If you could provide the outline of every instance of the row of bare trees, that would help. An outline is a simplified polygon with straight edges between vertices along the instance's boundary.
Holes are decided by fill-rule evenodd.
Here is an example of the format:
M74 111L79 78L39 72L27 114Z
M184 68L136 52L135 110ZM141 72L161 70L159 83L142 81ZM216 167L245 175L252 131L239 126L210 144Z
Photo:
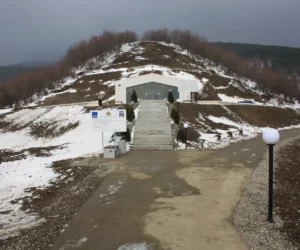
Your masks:
M119 32L105 31L97 36L93 36L88 40L81 41L71 46L67 51L64 57L54 66L42 67L32 71L25 73L10 81L0 84L0 106L11 106L20 102L32 101L29 99L35 95L39 96L45 94L45 89L53 89L57 83L65 77L70 75L72 68L85 64L88 60L97 56L101 58L105 53L117 50L124 43L133 42L138 40L138 36L136 32L132 31ZM147 31L142 35L141 40L162 41L176 44L193 53L223 65L230 71L251 79L259 84L262 91L271 91L278 94L283 94L290 97L300 99L300 95L298 85L290 80L274 72L267 68L260 68L243 59L234 53L225 50L210 43L204 38L188 30L179 30L158 29Z

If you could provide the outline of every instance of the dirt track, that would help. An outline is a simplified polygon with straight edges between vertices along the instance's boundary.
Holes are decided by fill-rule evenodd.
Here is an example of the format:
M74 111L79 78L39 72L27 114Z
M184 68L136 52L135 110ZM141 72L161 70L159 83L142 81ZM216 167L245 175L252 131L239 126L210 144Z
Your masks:
M265 146L258 137L252 140L238 143L217 151L200 151L188 152L176 151L162 152L158 151L146 152L134 152L109 163L118 165L118 170L108 177L89 200L82 208L56 242L52 249L102 249L106 250L143 249L234 249L248 249L244 242L229 221L231 215L247 182L265 150ZM299 131L286 131L281 134L282 138L292 136Z

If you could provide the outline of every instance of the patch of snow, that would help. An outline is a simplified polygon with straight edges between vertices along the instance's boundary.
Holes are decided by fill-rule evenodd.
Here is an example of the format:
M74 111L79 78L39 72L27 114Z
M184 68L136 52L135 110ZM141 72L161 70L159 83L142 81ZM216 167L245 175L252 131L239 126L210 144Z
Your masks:
M105 100L103 100L103 103L108 102L114 100L115 100L115 95L112 96Z
M79 241L73 240L67 240L67 243L62 247L58 249L60 250L64 250L78 248L83 246L84 244L88 239L87 237L84 237L78 240Z
M15 125L26 125L31 122L37 119L48 111L48 109L46 108L38 108L34 109L23 109L17 112L15 112L6 116L5 119L6 121L11 122L13 121Z
M60 84L60 87L64 87L69 86L75 83L76 79L71 77L69 77L65 79L64 80L62 84Z
M218 87L214 86L214 89L218 90L221 89L226 89L230 86L220 86Z
M139 112L139 108L138 106L135 110L134 108L135 119L139 118L138 117Z
M243 98L242 98L235 96L234 97L228 96L224 94L217 94L220 99L225 102L239 103L237 102L242 101L246 100Z
M0 164L0 220L1 222L0 237L7 237L8 231L10 236L18 234L22 226L34 226L41 222L40 218L37 215L22 211L19 204L12 204L11 201L26 196L30 197L30 193L23 190L34 187L41 188L48 186L50 182L55 181L60 177L51 169L51 164L56 161L83 156L89 154L98 154L103 152L101 138L101 133L92 129L91 118L89 113L84 113L84 109L79 106L61 106L49 110L44 108L39 110L35 109L27 109L18 111L13 114L9 115L9 119L15 118L15 122L21 125L26 124L31 121L34 124L43 123L47 124L56 123L61 126L65 126L70 123L79 122L79 126L56 138L35 138L30 135L28 127L16 132L5 132L0 129L1 142L0 149L8 149L18 151L34 147L44 147L64 145L64 148L52 151L53 156L45 157L37 157L28 155L26 159L10 162L4 162ZM104 145L109 145L112 134L110 131L104 134ZM4 117L4 120L8 119ZM4 213L6 211L10 212Z
M113 81L107 86L111 87L115 86L115 82Z
M126 244L121 246L116 250L150 250L152 249L151 245L150 245L146 243L133 243L131 244Z
M208 79L203 77L201 80L203 83L206 83L210 80Z
M211 115L207 117L207 118L215 123L223 124L231 126L235 126L235 127L239 126L238 124L232 121L225 117L216 117Z
M39 101L45 101L46 98L47 100L47 98L62 94L67 93L75 93L78 91L75 89L68 89L68 90L56 93L52 93L48 95L44 96L39 99Z
M5 108L7 109L0 109L0 114L5 114L10 112L14 109L10 108Z
M135 60L139 61L144 60L148 60L146 58L139 56L135 56Z

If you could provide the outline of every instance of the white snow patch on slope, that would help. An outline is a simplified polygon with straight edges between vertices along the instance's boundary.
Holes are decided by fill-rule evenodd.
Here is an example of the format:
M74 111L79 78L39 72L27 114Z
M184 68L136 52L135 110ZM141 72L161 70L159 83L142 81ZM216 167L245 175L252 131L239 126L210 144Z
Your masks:
M240 101L242 101L245 99L235 96L233 97L225 95L226 94L217 94L220 99L225 102L229 102L236 103Z
M27 109L19 111L9 116L8 120L11 121L12 117L15 117L17 123L21 125L29 123L56 123L62 126L68 125L70 123L79 122L79 126L72 130L56 138L40 138L36 139L30 135L28 127L16 132L6 132L0 129L1 142L0 149L8 149L18 151L34 147L43 147L64 145L64 149L59 149L52 151L53 156L45 157L37 157L28 155L26 159L10 162L4 162L0 164L0 219L1 223L0 232L0 239L17 235L22 228L37 225L42 222L37 215L28 213L20 210L21 204L10 204L13 200L31 195L30 193L26 193L24 189L35 187L42 188L48 186L50 181L55 181L59 176L52 170L51 165L54 161L78 157L90 154L98 154L102 152L101 133L92 129L91 118L89 113L84 113L82 107L76 106L62 106L49 110L42 108L42 111ZM108 145L113 133L104 133L104 145ZM29 118L25 119L26 115ZM41 114L43 110L44 114Z
M75 93L78 91L75 89L68 89L68 90L56 93L52 93L48 95L44 96L43 97L39 99L39 101L43 101L48 98L51 97L62 94L67 93Z
M238 126L238 124L237 123L232 121L225 117L216 117L211 115L207 117L207 118L215 123L223 124L231 126Z
M121 246L116 250L151 250L152 248L149 244L145 243L134 243L130 244L126 244Z
M14 124L21 125L25 125L37 119L41 116L46 113L48 109L46 108L38 108L36 109L29 110L27 109L23 109L17 112L10 114L5 117L5 120L12 122L13 120Z
M6 109L0 109L0 114L4 114L8 113L12 111L12 108L8 108Z

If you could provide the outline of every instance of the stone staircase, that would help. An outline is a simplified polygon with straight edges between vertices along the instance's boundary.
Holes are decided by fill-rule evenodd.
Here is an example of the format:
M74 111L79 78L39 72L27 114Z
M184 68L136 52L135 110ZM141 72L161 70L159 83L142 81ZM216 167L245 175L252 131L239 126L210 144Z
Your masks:
M170 123L170 119L168 117L168 113L167 109L166 102L162 100L141 100L139 104L139 108L138 117L135 124L134 132L132 150L173 150L173 141Z

